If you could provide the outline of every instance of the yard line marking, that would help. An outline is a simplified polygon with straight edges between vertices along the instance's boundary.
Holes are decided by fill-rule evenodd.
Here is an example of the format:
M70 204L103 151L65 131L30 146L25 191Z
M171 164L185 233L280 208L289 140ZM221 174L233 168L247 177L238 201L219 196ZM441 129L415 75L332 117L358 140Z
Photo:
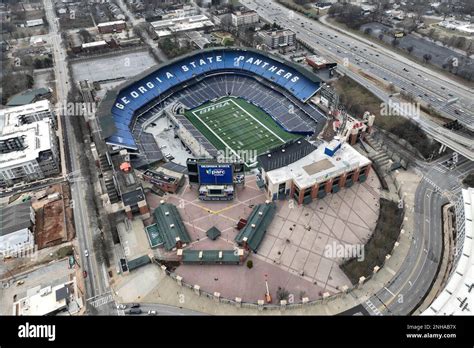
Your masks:
M275 133L263 124L257 119L243 108L234 101L235 100L229 99L232 103L233 103L244 112L251 117L263 127L268 131L271 133L277 138L284 143L285 143L285 141Z

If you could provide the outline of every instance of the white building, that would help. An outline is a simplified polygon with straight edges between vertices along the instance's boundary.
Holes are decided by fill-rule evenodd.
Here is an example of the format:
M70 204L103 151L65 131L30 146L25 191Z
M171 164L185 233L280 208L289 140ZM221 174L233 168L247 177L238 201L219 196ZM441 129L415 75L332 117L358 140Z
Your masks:
M215 26L214 24L207 16L203 15L194 15L196 16L183 17L156 21L151 23L155 31L159 37L165 37L171 35L174 33L193 31Z
M20 106L11 107L4 109L0 111L0 119L3 115L5 125L16 126L14 127L20 126L26 124L30 124L42 120L46 118L50 119L54 128L56 125L56 118L54 113L51 108L51 103L47 100L41 100L34 103L24 105Z
M255 11L247 11L245 12L239 11L236 12L231 14L231 22L234 27L237 27L251 25L258 23L259 19L258 13Z
M62 282L56 285L40 286L26 290L26 296L13 303L13 307L12 314L19 316L33 315L38 316L52 315L62 312L70 314L70 315L78 313L82 306L82 301L78 292L76 277L74 277L72 281Z
M352 186L356 182L364 182L371 168L371 161L358 152L348 144L335 139L328 143L324 142L317 147L300 138L297 142L284 145L268 153L259 156L258 161L261 167L263 180L267 189L268 199L276 199L285 196L296 201L300 204L308 203L317 198L323 198L326 194L338 192L340 188Z
M45 119L29 124L25 124L20 126L8 125L4 126L2 134L0 137L0 186L11 186L24 181L32 181L42 179L59 173L59 154L57 140L50 119Z
M23 203L8 206L0 208L0 259L8 257L16 257L34 248L34 238L33 229L35 221L35 213L31 205L31 200Z
M31 27L40 26L44 24L43 19L39 18L41 19L27 20L26 23L26 27Z
M474 225L473 221L474 215L474 188L470 188L462 190L463 201L461 206L455 208L462 210L464 217L462 221L456 221L457 234L456 243L456 250L459 250L456 256L457 263L453 267L450 277L444 289L428 308L421 315L467 315L472 316L474 311ZM458 214L456 219L458 220Z

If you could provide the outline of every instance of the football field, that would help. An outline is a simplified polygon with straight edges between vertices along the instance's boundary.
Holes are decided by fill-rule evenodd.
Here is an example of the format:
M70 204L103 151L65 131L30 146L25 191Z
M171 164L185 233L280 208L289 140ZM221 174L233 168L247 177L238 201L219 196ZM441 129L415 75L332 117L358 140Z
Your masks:
M188 111L184 114L198 130L219 150L226 150L227 147L229 153L240 158L246 153L255 153L259 155L272 148L299 137L284 130L268 115L264 111L242 99L227 97L214 102L207 103L197 108Z

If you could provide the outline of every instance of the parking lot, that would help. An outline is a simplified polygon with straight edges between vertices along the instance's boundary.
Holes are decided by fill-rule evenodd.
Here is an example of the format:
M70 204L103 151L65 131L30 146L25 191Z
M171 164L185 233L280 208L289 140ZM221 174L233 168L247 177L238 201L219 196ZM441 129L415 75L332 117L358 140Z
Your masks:
M89 80L89 82L132 77L156 65L154 58L146 51L136 51L118 55L105 55L104 57L98 58L88 59L73 61L71 65L72 67L73 77L75 81Z

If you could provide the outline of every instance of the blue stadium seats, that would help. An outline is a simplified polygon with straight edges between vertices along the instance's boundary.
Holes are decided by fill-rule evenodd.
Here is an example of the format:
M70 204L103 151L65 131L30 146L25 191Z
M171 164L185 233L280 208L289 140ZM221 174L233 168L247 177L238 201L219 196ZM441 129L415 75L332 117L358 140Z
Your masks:
M149 75L120 90L111 111L117 130L115 135L106 140L119 146L121 141L125 147L138 148L130 129L134 118L139 110L159 97L165 99L164 94L174 90L179 91L181 85L195 78L204 78L203 88L197 88L195 95L182 96L184 102L187 106L226 95L241 95L247 99L261 100L261 106L270 108L275 103L261 93L261 88L253 89L249 96L250 89L246 84L249 80L240 78L232 80L220 75L221 79L213 80L211 86L206 76L220 73L235 74L256 75L270 82L288 92L294 97L293 101L305 102L320 88L320 84L309 79L302 73L296 69L261 53L251 50L219 49L201 52L174 62L172 64L163 66ZM285 113L284 108L278 112L279 118ZM256 92L259 98L254 98Z

